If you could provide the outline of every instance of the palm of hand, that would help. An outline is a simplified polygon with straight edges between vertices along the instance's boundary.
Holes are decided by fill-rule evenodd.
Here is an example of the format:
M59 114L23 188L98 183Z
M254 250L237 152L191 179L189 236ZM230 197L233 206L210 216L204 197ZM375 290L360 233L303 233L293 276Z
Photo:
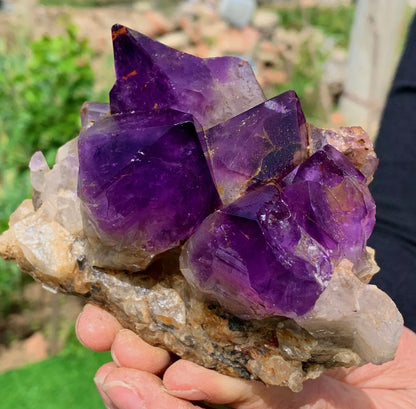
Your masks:
M104 402L109 409L188 409L200 407L197 401L204 401L216 404L225 404L238 409L416 409L416 334L405 328L395 360L380 366L370 364L359 368L341 369L333 370L315 380L305 381L303 392L295 393L284 387L267 387L259 382L253 382L227 377L184 360L175 361L172 365L170 356L166 351L150 346L130 331L120 330L120 326L111 315L95 307L88 306L81 315L77 323L77 333L80 340L86 346L95 350L104 350L111 349L114 362L106 364L98 370L95 380Z

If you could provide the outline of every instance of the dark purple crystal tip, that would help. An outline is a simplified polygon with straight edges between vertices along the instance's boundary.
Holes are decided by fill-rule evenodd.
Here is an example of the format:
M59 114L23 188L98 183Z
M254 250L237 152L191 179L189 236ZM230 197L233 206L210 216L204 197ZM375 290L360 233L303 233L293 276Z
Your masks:
M203 59L176 50L153 40L140 33L121 25L114 25L112 30L115 66L117 80L110 94L111 113L129 112L133 110L148 111L155 109L171 108L192 114L205 129L234 116L264 101L264 95L249 64L245 61L235 57L223 57Z

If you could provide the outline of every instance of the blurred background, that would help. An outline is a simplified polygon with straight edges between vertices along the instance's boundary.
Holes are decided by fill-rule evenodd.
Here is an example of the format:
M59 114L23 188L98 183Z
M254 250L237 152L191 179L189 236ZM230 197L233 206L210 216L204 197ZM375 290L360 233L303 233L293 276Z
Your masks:
M407 28L415 9L416 1L404 0L192 0L183 1L163 0L136 1L86 0L0 0L0 233L7 229L9 215L23 199L30 197L31 191L27 164L34 151L42 149L51 167L59 146L76 136L80 127L79 110L84 100L107 101L114 78L110 27L115 23L121 23L175 48L203 57L235 55L250 61L267 96L271 97L291 88L298 93L308 122L324 127L361 125L375 138L386 95L406 37ZM0 392L2 408L38 409L103 408L91 380L98 366L112 358L108 353L92 353L79 345L74 334L74 323L83 303L77 299L47 292L27 276L21 275L17 267L0 260Z

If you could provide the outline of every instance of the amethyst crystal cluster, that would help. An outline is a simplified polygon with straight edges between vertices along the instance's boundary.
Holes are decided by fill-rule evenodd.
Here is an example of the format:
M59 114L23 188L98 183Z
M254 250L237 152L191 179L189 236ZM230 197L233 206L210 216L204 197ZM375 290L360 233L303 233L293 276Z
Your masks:
M367 186L377 165L375 157L365 147L349 152L339 140L336 132L327 132L307 125L296 93L290 91L266 101L249 65L240 59L232 57L201 59L167 47L123 26L112 27L117 81L110 93L110 105L89 103L83 109L83 129L78 140L79 158L78 194L81 200L85 231L92 245L129 256L123 267L131 270L144 269L156 255L183 244L180 265L184 276L195 289L241 318L262 318L273 315L299 317L311 310L331 279L335 267L343 260L349 260L358 276L366 261L366 242L374 226L375 207ZM348 146L362 136L359 130L340 131ZM97 257L103 267L115 267L103 257Z

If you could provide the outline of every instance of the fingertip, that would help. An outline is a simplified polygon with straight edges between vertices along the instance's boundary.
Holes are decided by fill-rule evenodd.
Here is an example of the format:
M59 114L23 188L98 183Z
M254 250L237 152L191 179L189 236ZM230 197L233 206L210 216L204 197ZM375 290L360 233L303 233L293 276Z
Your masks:
M118 366L136 369L154 374L158 374L162 372L167 368L171 361L170 353L160 348L151 346L130 330L122 329L116 335L111 348L112 357Z
M116 364L113 362L109 362L107 363L102 365L97 371L94 377L94 382L100 384L100 385L104 383L105 379L114 369L118 368Z
M134 369L126 368L116 368L108 374L102 387L102 389L109 400L116 407L126 409L164 408L175 409L191 409L195 408L191 403L175 397L166 393L163 388L161 379L155 375Z
M95 351L109 351L117 333L121 328L121 326L115 318L111 314L104 310L88 303L78 317L75 327L76 334L78 339L82 345Z
M108 409L116 409L108 395L104 392L103 387L105 380L113 370L117 368L116 364L112 361L101 366L96 373L94 378L94 382L101 397L105 407Z

